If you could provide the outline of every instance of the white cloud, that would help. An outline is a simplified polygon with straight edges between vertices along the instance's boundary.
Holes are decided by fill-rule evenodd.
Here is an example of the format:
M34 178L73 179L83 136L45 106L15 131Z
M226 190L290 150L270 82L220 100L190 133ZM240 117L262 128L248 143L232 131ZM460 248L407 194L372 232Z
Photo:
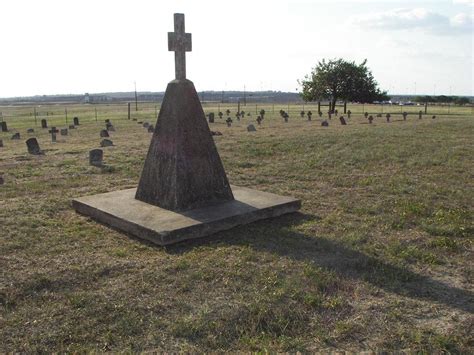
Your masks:
M453 0L453 4L458 4L469 5L474 6L474 0Z
M363 28L386 30L411 30L416 29L435 34L439 34L472 33L472 16L468 14L462 13L458 14L452 18L424 8L418 8L410 9L403 8L399 9L395 9L384 12L374 13L352 17L351 23Z
M454 28L459 29L463 31L470 32L472 33L473 29L473 18L471 15L464 13L459 13L450 19L450 25Z

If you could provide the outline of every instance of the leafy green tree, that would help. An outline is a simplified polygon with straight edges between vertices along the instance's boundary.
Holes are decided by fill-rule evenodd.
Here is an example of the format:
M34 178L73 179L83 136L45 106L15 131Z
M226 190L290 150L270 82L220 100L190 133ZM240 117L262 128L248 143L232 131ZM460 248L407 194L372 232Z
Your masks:
M302 89L300 94L304 101L314 101L328 98L331 102L331 107L333 112L337 100L353 101L365 103L370 103L374 101L381 101L389 99L386 92L379 89L377 83L367 65L367 59L360 64L353 62L349 62L342 59L332 60L326 61L324 58L312 71L309 75L306 75L304 79L298 81Z

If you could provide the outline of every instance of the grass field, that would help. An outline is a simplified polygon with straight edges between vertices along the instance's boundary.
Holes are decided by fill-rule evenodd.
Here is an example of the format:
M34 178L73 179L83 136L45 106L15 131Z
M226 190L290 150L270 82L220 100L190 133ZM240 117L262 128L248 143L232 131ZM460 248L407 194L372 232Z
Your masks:
M428 352L473 353L474 349L473 285L474 185L474 119L471 108L433 108L421 121L412 113L404 123L398 107L383 107L393 115L391 124L382 117L369 126L361 112L379 113L380 107L349 106L354 115L344 127L334 117L327 128L321 126L316 107L305 107L314 113L312 123L299 117L300 106L290 107L290 123L284 123L277 112L287 105L262 106L267 112L262 126L254 134L246 131L247 123L255 123L255 105L240 108L253 114L228 128L219 118L209 127L224 134L214 138L231 183L302 199L301 213L246 225L204 239L161 248L136 240L73 212L71 198L136 186L151 137L137 122L127 120L126 105L99 105L96 123L94 106L68 106L68 124L77 114L82 124L53 145L47 131L38 127L45 110L50 126L65 127L64 106L41 107L36 127L29 107L0 107L11 132L0 134L5 146L0 149L0 173L6 181L0 188L0 351L34 352L95 351L238 351L401 350ZM88 166L88 150L98 147L105 117L111 119L117 131L111 133L115 146L104 149L104 168ZM46 154L38 156L27 155L25 139L35 135ZM139 112L132 111L132 118L154 122L154 105L142 106ZM21 141L9 140L13 130L22 134ZM205 112L217 112L217 107L205 106ZM35 127L36 134L27 135L28 127ZM415 113L421 108L409 107Z

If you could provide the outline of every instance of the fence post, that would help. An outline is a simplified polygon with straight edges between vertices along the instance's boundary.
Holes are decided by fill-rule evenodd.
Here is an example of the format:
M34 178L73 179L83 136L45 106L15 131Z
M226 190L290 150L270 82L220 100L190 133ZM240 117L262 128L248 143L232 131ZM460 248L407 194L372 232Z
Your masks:
M425 102L425 111L424 109L425 113L426 114L427 114L427 110L428 104L429 103Z
M131 116L130 107L130 105L131 107L130 102L128 102L128 119L129 121L131 117L129 116Z
M35 126L37 126L37 116L36 107L34 107L34 112Z
M95 106L95 119L97 123L97 109Z

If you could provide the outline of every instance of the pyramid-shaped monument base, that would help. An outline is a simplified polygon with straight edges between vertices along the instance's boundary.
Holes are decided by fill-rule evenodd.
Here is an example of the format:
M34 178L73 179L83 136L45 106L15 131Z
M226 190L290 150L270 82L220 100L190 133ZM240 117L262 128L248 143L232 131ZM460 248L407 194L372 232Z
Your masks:
M183 211L212 205L227 201L233 200L232 192L203 111L198 95L192 82L185 79L172 81L168 84L143 169L137 189L136 198L144 202L174 211Z
M73 200L73 206L77 212L88 216L98 221L139 238L147 240L159 245L167 245L182 241L206 236L244 224L297 211L301 205L301 201L288 197L284 197L243 187L231 186L232 191L235 199L212 206L203 207L181 212L176 212L143 202L135 198L136 188L83 197Z

